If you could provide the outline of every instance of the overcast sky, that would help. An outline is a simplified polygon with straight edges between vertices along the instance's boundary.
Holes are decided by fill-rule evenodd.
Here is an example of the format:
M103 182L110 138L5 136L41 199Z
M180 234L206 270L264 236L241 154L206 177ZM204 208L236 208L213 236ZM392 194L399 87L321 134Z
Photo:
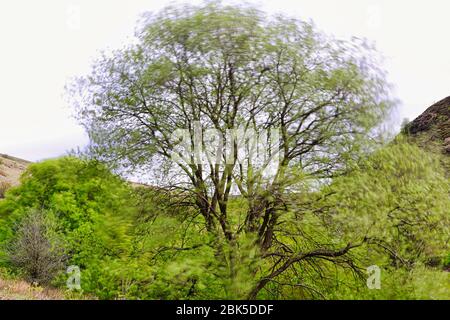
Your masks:
M132 39L136 20L143 11L155 11L167 5L170 1L138 0L119 1L109 0L11 0L0 2L0 152L35 161L64 154L67 150L85 145L87 140L82 128L71 117L72 111L65 101L63 88L69 77L88 73L91 60L97 56L100 50L119 47ZM450 27L449 23L450 1L446 0L409 1L405 0L386 1L364 0L268 0L264 1L249 1L270 12L282 12L305 19L312 19L321 30L343 38L354 36L365 37L375 42L378 49L386 58L385 67L389 73L389 81L395 85L395 97L400 100L398 123L405 117L413 119L434 102L450 95ZM188 3L200 3L191 0Z

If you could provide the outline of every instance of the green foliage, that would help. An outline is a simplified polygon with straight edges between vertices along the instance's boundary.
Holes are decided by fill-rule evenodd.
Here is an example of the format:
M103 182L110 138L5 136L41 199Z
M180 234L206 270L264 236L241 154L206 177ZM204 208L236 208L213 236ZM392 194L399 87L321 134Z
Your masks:
M349 274L341 273L335 280L335 285L331 287L325 293L326 299L383 300L447 300L450 294L450 275L445 271L428 268L422 265L419 265L410 270L387 267L381 269L381 289L369 289L366 285L365 281L355 282Z
M390 145L379 150L352 172L335 180L331 186L324 189L325 199L321 202L335 207L330 212L331 222L337 233L341 235L344 241L350 241L357 236L367 237L371 242L388 247L395 262L407 263L412 264L419 261L425 262L432 257L444 257L449 250L450 218L449 214L450 202L448 194L450 187L450 182L447 178L437 156L422 150L399 139Z
M233 292L226 293L227 287L237 291L240 282L229 283L229 272L223 257L218 255L197 214L192 209L173 204L174 200L183 196L157 189L145 187L131 188L119 178L110 173L104 166L94 161L87 161L71 157L67 157L31 165L23 176L19 187L13 188L0 204L0 237L3 245L2 256L2 265L12 267L6 248L8 244L15 243L20 236L20 226L26 224L30 212L38 209L45 213L44 220L51 220L53 235L63 239L65 251L68 256L67 265L78 265L81 270L81 286L83 291L102 299L124 298L129 299L176 299L219 298L226 296L235 297ZM67 276L63 272L54 278L53 284L64 286Z
M11 243L21 235L18 226L24 225L30 213L39 207L51 223L53 235L63 240L68 257L67 264L80 265L83 292L102 299L244 299L258 277L273 265L268 259L262 259L252 234L243 234L232 243L213 236L205 230L202 217L192 207L180 205L180 199L185 199L185 194L152 187L138 187L133 189L99 163L68 157L32 165L22 178L22 185L12 189L0 204L0 236L4 245ZM313 250L322 243L339 248L349 242L364 238L371 239L365 245L356 249L342 260L332 262L320 259L307 261L295 265L271 281L257 297L273 299L444 299L448 294L448 273L441 269L448 263L448 196L448 181L441 169L438 158L402 141L394 141L354 167L349 173L335 179L332 183L312 192L304 174L298 176L303 181L292 195L291 211L280 220L276 235L284 250L303 251ZM382 289L370 291L366 286L364 268L375 263L382 268ZM247 208L243 198L235 197L229 203L230 221L240 221ZM9 267L7 273L18 274L9 262L7 252L3 250L3 266ZM63 272L52 281L57 285L64 286L67 276ZM358 265L361 273L351 267L353 263ZM434 268L428 266L434 261L440 261Z
M332 247L341 248L348 244L362 244L334 263L319 258L298 263L271 281L258 297L272 299L426 299L444 299L450 295L448 272L444 271L448 259L450 218L449 214L450 202L449 195L450 183L440 162L440 157L411 145L399 138L375 152L366 159L361 161L345 174L337 177L319 189L313 188L309 192L301 191L292 194L289 202L290 212L281 219L277 236L278 242L283 243L282 251L307 252L315 248ZM366 285L366 267L377 264L382 270L382 290L369 290ZM262 266L270 269L270 264Z
M66 250L70 258L70 264L78 265L82 270L86 270L93 266L106 257L112 257L124 255L129 251L130 243L130 231L133 220L133 208L128 206L131 196L131 191L125 182L112 174L102 165L94 161L86 161L71 157L63 158L30 165L22 177L20 186L12 189L0 204L0 237L3 244L10 243L16 235L16 226L24 221L29 211L35 209L44 211L47 217L53 217L56 223L56 233L63 237Z

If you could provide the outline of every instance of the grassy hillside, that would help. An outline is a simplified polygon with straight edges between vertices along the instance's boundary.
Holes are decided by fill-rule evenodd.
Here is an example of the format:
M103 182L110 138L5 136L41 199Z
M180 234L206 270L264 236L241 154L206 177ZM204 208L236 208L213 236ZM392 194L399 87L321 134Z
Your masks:
M409 137L410 142L416 144L425 150L442 155L441 162L446 171L448 177L450 177L450 96L437 102L428 108L418 117L406 125L403 129L403 133ZM450 271L450 253L447 259L446 272Z
M405 126L403 131L412 138L414 142L418 143L422 147L428 150L439 152L447 156L450 156L450 96L439 101L428 108L421 115Z
M2 198L4 193L9 186L14 186L19 184L19 180L20 176L31 162L21 159L4 154L0 154L0 198Z

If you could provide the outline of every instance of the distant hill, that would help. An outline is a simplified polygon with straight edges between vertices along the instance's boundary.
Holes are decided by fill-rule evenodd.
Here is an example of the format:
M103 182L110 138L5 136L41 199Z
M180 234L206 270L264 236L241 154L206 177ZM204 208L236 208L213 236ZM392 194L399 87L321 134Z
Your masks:
M0 154L0 198L3 192L7 187L12 186L19 184L19 180L20 176L31 162L26 160L21 159L4 154Z

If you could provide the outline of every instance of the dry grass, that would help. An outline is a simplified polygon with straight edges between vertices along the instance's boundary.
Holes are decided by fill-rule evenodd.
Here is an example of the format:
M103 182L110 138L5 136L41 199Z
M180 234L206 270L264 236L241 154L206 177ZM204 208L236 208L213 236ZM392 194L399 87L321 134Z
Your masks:
M38 286L34 286L24 281L20 280L8 280L0 279L0 300L64 300L65 298L64 292L56 289L47 288L43 288Z
M8 183L13 186L18 185L21 174L25 171L27 167L31 162L17 158L2 154L0 154L0 182Z

